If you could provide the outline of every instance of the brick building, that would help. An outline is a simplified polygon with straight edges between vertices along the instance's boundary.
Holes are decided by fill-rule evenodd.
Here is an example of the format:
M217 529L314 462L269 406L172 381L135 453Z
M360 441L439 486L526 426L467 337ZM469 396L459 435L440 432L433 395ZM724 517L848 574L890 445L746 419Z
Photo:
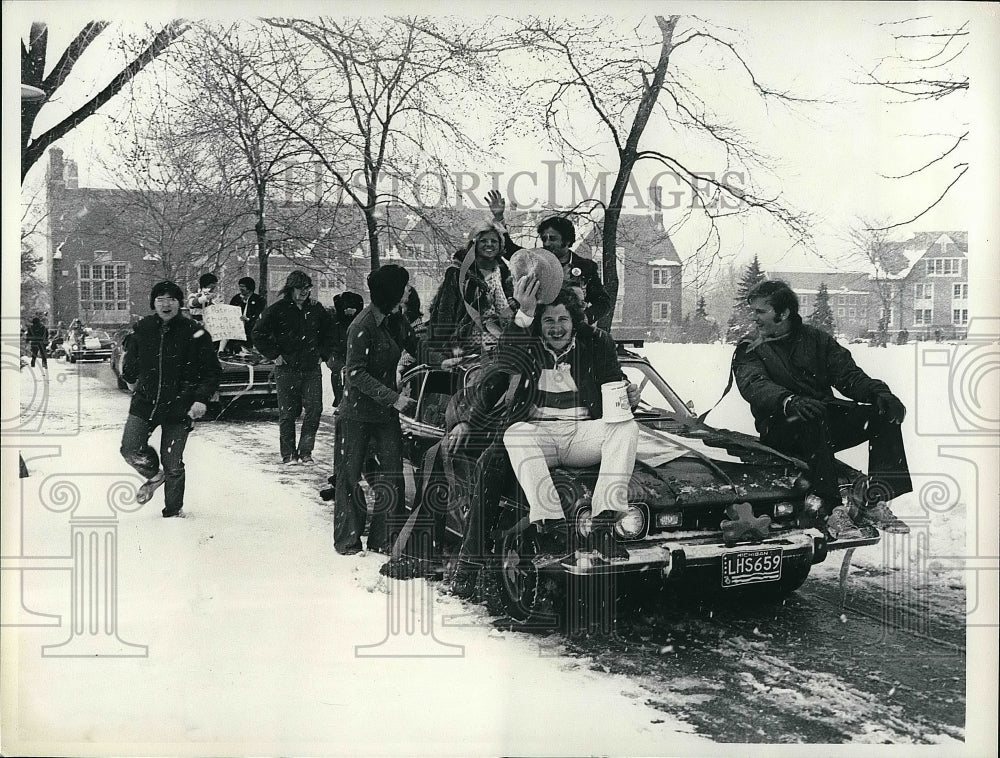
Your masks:
M225 299L236 293L238 278L247 275L259 279L254 217L245 208L235 207L218 198L172 193L78 187L75 164L54 147L50 151L46 189L45 267L51 292L51 323L80 317L89 325L116 328L149 313L148 294L154 282L171 277L187 292L194 288L201 273L212 272L219 276ZM291 269L305 269L313 278L315 299L330 306L334 295L348 288L367 296L366 277L370 269L366 228L361 214L352 207L322 208L304 199L285 198L269 210L269 224L281 234L269 232L267 290L271 302ZM626 336L674 340L681 320L681 262L657 214L621 214L618 246L620 287L612 330ZM455 251L466 246L469 232L488 219L485 210L449 207L414 210L395 205L379 208L380 260L405 265L426 313ZM529 247L537 244L536 224L558 210L509 211L507 223L515 242ZM600 262L600 226L577 221L577 252Z
M807 323L815 309L817 295L821 284L826 285L836 333L846 339L865 335L872 328L872 314L877 321L878 311L878 297L873 293L869 274L865 272L822 271L816 270L771 270L767 272L767 278L787 281L799 297L800 305L800 314Z

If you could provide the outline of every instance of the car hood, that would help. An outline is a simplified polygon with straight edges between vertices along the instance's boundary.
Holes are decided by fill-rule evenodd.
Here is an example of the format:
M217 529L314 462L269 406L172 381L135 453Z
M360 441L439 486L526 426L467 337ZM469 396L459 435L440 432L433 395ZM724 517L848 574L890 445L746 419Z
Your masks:
M637 461L629 496L650 503L673 505L769 501L787 498L800 498L806 493L795 485L796 481L807 469L806 463L765 446L755 437L733 431L711 427L694 419L681 421L659 420L645 425L685 450L671 460L653 465Z
M805 493L795 482L808 468L804 462L782 454L761 444L757 438L737 432L710 427L692 418L681 421L671 420L643 421L643 426L664 433L664 437L682 448L668 461L651 464L638 458L629 485L629 500L659 507L695 505L726 505L737 502L771 502L784 499L801 499ZM598 470L598 466L574 470L577 480L592 492Z

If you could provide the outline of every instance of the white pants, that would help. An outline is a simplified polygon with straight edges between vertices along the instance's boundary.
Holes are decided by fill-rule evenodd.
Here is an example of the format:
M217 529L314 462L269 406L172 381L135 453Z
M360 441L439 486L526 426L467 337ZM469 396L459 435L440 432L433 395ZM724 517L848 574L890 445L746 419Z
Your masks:
M561 465L580 467L601 464L592 502L592 515L608 510L626 512L628 487L635 461L639 427L634 420L609 424L602 420L570 420L561 421L522 422L511 425L504 434L504 442L514 471L530 505L529 520L534 523L541 519L565 519L563 508L549 471L550 467Z

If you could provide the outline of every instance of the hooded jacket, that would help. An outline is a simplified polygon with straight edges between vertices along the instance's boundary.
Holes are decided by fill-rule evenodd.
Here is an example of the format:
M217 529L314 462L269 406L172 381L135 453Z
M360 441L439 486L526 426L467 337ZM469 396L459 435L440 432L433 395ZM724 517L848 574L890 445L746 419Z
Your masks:
M317 366L321 360L326 361L333 353L333 321L327 309L309 297L301 309L293 301L290 293L286 293L280 300L265 309L253 330L252 337L255 348L266 358L272 360L282 356L285 363L292 368L307 369Z
M178 314L167 322L154 314L141 319L135 326L127 341L127 349L122 370L122 378L130 384L136 383L129 413L154 422L178 421L183 419L194 402L208 403L218 388L222 374L216 351L208 334L201 325Z

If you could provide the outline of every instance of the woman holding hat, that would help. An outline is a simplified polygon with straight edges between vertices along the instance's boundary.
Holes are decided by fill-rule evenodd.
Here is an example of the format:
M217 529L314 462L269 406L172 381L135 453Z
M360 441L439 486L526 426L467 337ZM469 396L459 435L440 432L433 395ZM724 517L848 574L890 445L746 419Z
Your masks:
M509 267L502 257L503 231L488 222L472 231L467 247L458 251L431 303L427 326L424 359L427 363L446 368L458 362L463 354L485 352L492 349L518 306L513 299L513 287Z

